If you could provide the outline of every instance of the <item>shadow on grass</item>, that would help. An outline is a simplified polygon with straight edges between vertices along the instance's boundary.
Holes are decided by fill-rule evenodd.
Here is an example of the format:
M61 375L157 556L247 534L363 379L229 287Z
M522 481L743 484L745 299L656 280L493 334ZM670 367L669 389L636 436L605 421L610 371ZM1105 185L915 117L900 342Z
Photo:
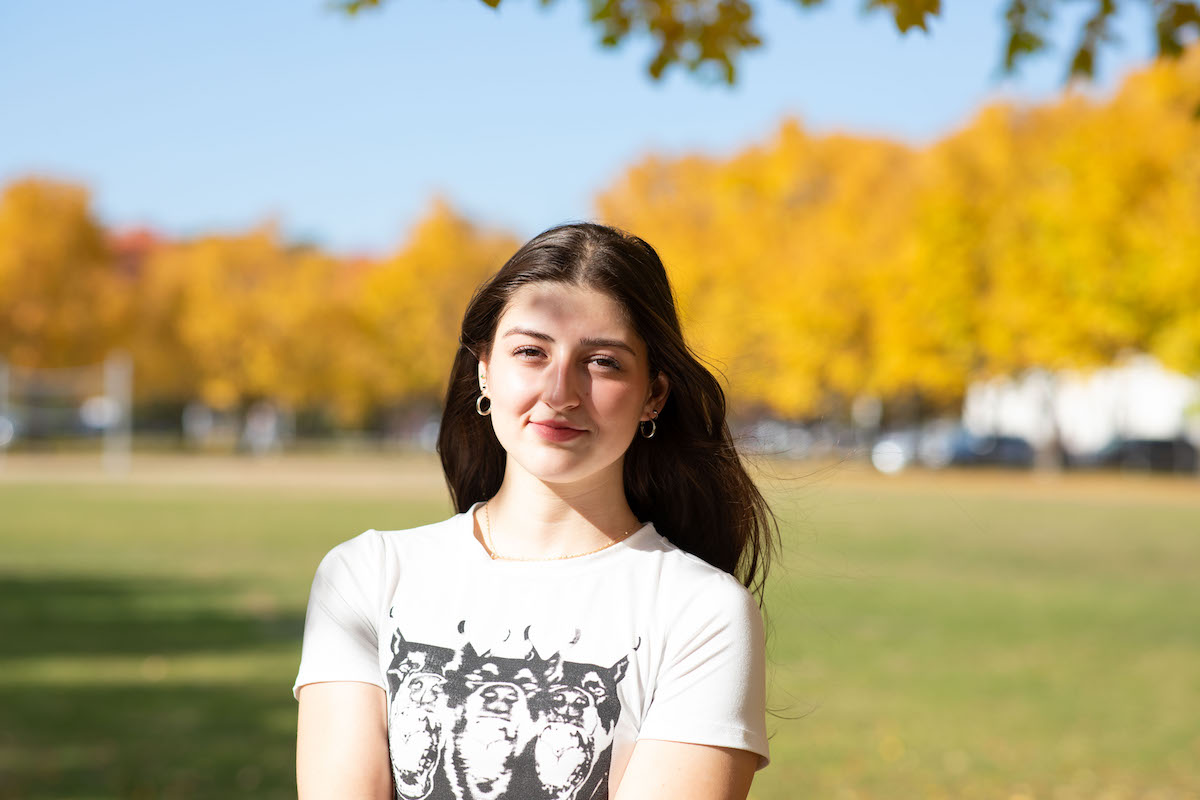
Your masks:
M290 691L294 673L276 675L280 647L293 642L298 662L304 613L281 612L269 596L248 594L246 585L227 581L0 575L0 798L156 798L295 797L294 771L296 703ZM154 680L154 674L132 674L127 681L45 680L18 665L22 659L52 658L75 674L86 675L89 659L102 656L186 657L227 654L253 658L255 651L263 651L262 669L248 681L179 683Z
M222 608L245 590L244 585L225 581L200 582L158 578L41 577L0 575L0 626L5 644L0 649L0 670L5 660L43 656L160 654L165 655L255 649L268 642L297 641L297 647L303 630L303 613L280 613L268 598L253 613Z
M295 702L287 686L192 686L57 687L46 691L0 687L0 798L158 798L295 797Z

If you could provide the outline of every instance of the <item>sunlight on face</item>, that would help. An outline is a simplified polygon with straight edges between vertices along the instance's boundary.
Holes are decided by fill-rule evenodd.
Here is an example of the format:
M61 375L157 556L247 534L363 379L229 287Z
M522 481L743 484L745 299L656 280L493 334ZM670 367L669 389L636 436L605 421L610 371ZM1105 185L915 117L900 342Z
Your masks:
M652 397L646 345L625 319L618 302L594 289L544 282L521 287L514 295L499 321L491 354L481 362L492 404L491 419L497 436L512 462L546 482L562 483L593 479L621 479L622 457L636 434L639 421L651 409L661 408L662 397Z

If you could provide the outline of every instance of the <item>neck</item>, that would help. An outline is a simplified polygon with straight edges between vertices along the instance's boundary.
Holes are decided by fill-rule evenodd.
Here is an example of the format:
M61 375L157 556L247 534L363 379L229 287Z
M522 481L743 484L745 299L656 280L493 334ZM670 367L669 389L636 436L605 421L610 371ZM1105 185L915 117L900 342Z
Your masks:
M476 517L477 538L486 546L482 533L490 526L491 544L497 554L503 557L519 559L550 559L588 552L623 539L626 535L642 526L629 507L624 492L619 461L609 476L598 476L587 485L546 483L530 475L510 460L501 487L487 505L486 522L482 510Z

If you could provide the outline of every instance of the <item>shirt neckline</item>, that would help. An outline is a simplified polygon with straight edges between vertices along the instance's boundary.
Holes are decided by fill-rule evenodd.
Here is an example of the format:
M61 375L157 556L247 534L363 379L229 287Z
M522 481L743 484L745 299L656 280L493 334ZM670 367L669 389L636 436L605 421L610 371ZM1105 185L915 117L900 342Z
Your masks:
M470 557L473 562L490 566L497 569L520 570L570 570L618 559L631 550L646 549L646 538L658 535L651 521L644 522L639 528L617 543L596 552L565 559L530 561L494 559L474 536L474 514L484 501L478 501L465 511L460 513L459 530L463 544L471 553Z

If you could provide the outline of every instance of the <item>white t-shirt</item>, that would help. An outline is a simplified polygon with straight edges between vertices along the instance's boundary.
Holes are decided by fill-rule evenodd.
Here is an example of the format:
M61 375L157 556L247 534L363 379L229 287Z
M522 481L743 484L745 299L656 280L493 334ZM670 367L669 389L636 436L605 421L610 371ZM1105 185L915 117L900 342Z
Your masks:
M528 562L492 560L473 535L475 506L442 522L402 531L367 531L331 549L317 569L308 603L300 667L294 688L321 681L358 681L378 685L387 692L389 742L396 796L408 800L535 798L578 800L608 797L609 770L628 761L636 739L647 738L747 749L760 755L759 770L769 762L765 722L765 659L762 620L754 598L735 578L671 544L649 522L618 544L589 555L564 560Z

